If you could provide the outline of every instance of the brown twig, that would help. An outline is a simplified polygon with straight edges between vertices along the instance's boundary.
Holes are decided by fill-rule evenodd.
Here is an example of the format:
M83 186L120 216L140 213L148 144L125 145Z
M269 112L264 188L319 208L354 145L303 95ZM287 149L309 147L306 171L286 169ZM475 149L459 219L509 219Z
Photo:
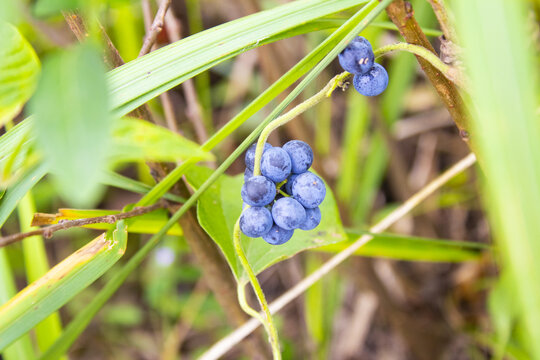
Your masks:
M198 140L202 143L208 139L208 135L203 120L201 107L197 97L194 84L193 79L188 79L182 83L182 88L186 104L186 109L185 111L186 115L191 122L197 135ZM179 21L170 10L165 16L164 21L165 21L167 34L172 43L181 40L181 25Z
M130 211L116 214L73 220L60 220L57 224L48 226L28 232L15 234L3 237L0 238L0 248L11 244L31 236L40 235L46 238L50 238L54 232L71 228L100 223L104 223L113 224L118 221L124 219L139 216L148 213L165 206L164 202L157 202L159 203L144 207L137 207Z
M174 107L171 100L170 96L168 92L165 92L159 95L160 100L161 100L164 112L166 124L167 127L174 132L181 134L181 133L178 127L176 117L174 113ZM149 0L142 0L141 4L143 15L143 19L145 27L147 34L151 34L152 23L156 21L157 17L160 16L159 11L153 20L152 14L152 10L151 5ZM154 39L150 46L150 50L147 52L153 51L158 48ZM165 16L170 13L166 11ZM139 56L143 56L140 53Z
M448 110L460 132L460 134L464 140L468 140L468 117L461 97L456 87L441 73L428 62L421 57L417 56L418 61L428 78L435 88ZM408 43L422 46L435 54L435 51L422 31L415 19L412 7L410 3L403 0L394 0L386 9L387 14L392 21L398 28L401 34Z
M454 29L451 24L449 15L444 4L444 0L428 0L432 7L440 25L443 33L446 39L456 44L457 37Z
M171 0L162 0L160 4L159 8L153 21L146 35L144 40L143 45L139 53L139 57L144 55L148 53L151 49L155 42L158 35L163 29L165 15L170 5ZM146 1L143 1L143 9L145 9L144 5ZM148 5L145 6L148 7Z
M71 30L80 42L84 42L89 35L87 31L88 27L84 19L75 11L66 11L62 13ZM111 40L100 23L99 26L101 34L100 34L106 46L103 51L103 59L107 67L112 68L124 64L123 60L119 53L112 43Z

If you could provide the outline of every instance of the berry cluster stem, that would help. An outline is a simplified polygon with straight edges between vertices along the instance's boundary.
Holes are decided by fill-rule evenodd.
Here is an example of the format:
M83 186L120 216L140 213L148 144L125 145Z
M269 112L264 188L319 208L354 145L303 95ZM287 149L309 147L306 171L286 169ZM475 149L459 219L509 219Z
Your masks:
M375 57L379 57L393 51L400 50L406 51L418 56L419 56L427 61L438 70L449 80L453 82L462 88L466 87L465 86L464 82L459 73L455 68L445 63L434 53L422 46L402 42L388 45L375 50L374 53Z
M352 75L348 72L344 72L332 78L323 89L305 101L295 107L288 112L277 118L270 123L264 128L259 137L256 148L254 170L253 175L258 176L261 174L260 169L260 164L264 146L271 132L277 128L285 124L304 112L314 106L327 97L330 97L334 90L338 87L343 85L343 82Z
M241 233L239 219L235 224L233 235L235 250L246 272L258 300L265 315L266 319L262 317L259 313L248 305L245 293L244 283L239 282L237 290L240 305L244 311L253 317L257 318L263 325L269 336L274 360L281 360L281 354L277 330L274 323L263 291L254 272L249 263L240 243Z

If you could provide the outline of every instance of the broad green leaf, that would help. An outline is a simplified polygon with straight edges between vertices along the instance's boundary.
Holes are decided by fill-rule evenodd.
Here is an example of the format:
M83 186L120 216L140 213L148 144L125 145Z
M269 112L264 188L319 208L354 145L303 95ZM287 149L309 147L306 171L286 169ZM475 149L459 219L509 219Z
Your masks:
M61 307L74 296L93 282L112 266L124 253L127 243L127 227L123 221L119 221L115 229L101 235L51 269L42 277L25 288L9 301L0 307L0 351L38 324L42 320Z
M224 254L236 277L240 281L246 281L243 269L234 250L232 234L234 226L242 211L242 200L240 196L240 192L243 182L243 174L233 177L223 175L200 197L197 208L199 223L218 245ZM296 230L292 238L285 245L273 246L267 243L261 238L254 239L242 236L242 245L251 266L256 274L261 272L268 267L297 253L304 250L338 242L346 239L339 216L336 203L332 192L327 187L327 195L320 207L322 215L321 223L317 228L311 231ZM187 179L194 188L198 188L212 174L212 170L204 167L192 167L187 174Z
M4 0L0 2L0 22L9 22L16 25L21 21L22 14L20 14L21 10L17 3L20 3L16 0Z
M480 259L484 252L491 248L484 244L461 241L433 239L419 237L390 234L371 234L373 239L356 251L354 255L374 257L381 257L401 260L420 261L443 262L458 262L476 260ZM368 233L347 231L348 241L321 247L315 250L333 253L341 251L350 245L360 237Z
M113 113L117 116L122 116L160 94L178 85L184 81L228 59L248 50L273 41L273 36L315 19L367 2L362 0L300 0L287 3L269 10L256 13L201 32L159 49L115 69L108 73L108 81L111 91Z
M99 189L99 173L104 166L104 162L108 149L112 124L108 109L109 98L105 80L105 70L98 52L91 44L82 44L50 56L44 63L42 76L35 94L30 103L37 143L49 164L60 194L68 203L87 205L96 200Z
M40 68L39 60L34 50L28 42L13 25L4 22L0 22L0 127L19 113L22 107L32 94L35 88Z
M15 208L22 197L46 174L47 170L46 164L42 163L29 168L21 177L17 183L7 189L6 190L2 198L0 198L0 227L1 227Z
M168 211L164 209L157 209L157 210L138 216L124 220L129 229L129 233L140 233L155 234L168 222ZM100 210L94 209L90 210L72 209L59 209L57 214L48 216L48 225L56 224L62 220L71 220L119 214L121 212L117 210ZM168 235L174 235L179 236L183 235L182 230L178 224L174 224L167 232ZM82 226L91 229L107 230L111 224L103 223L93 224ZM45 225L43 222L41 225Z
M194 158L198 160L214 160L213 154L201 150L199 145L167 129L140 119L130 118L118 119L114 126L113 133L113 145L110 151L109 158L114 161L139 161L143 160L162 161L181 161L190 158Z
M501 265L508 274L514 287L519 319L524 325L527 342L532 359L540 359L540 263L537 258L540 253L540 222L537 217L540 212L540 126L539 117L540 71L529 26L528 8L525 1L487 0L470 1L458 0L453 2L456 12L456 28L464 48L463 56L470 80L470 96L471 127L470 132L478 160L485 176L482 188L485 206L501 256Z

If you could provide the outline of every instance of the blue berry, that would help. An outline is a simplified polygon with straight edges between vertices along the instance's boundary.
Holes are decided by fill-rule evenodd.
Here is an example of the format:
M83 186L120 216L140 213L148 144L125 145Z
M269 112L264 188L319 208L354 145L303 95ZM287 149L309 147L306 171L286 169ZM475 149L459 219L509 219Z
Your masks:
M310 146L306 143L302 141L298 140L293 140L286 143L282 148L290 155L292 167L291 170L293 174L298 174L302 173L306 171L310 168L313 161L313 152Z
M318 206L315 208L309 208L305 210L306 212L306 221L300 225L300 229L308 231L309 230L316 228L319 224L321 220L321 212Z
M272 216L269 210L263 207L250 207L243 211L239 221L240 229L245 235L249 237L256 238L261 236L267 233L272 227L273 223Z
M371 45L368 40L358 35L354 40L352 40L338 56L339 62L343 69L354 74L363 74L370 70L374 63L374 54Z
M273 147L267 150L263 154L261 164L261 171L262 175L277 183L283 181L290 175L291 171L291 161L290 157L286 151L279 147Z
M297 228L304 222L306 217L306 213L304 208L299 202L294 199L290 197L285 197L280 199L275 202L272 208L272 216L274 220L275 224L284 229L288 230L292 230Z
M386 88L388 84L388 75L384 67L376 63L375 63L371 69L365 74L356 74L353 79L353 84L355 89L361 94L365 96L375 96L381 94Z
M255 156L256 148L257 143L250 145L245 155L245 164L247 168L253 171L254 167ZM263 154L269 149L273 147L268 143L265 143L263 151Z
M294 232L294 230L287 230L280 227L274 224L270 230L270 231L263 235L263 239L268 243L272 245L280 245L286 243L292 236Z
M287 194L292 195L292 186L294 179L299 175L297 174L292 174L287 178L287 182L285 185L285 189L284 189Z
M314 208L320 205L325 198L326 190L324 182L316 175L308 171L300 175L293 181L292 188L292 195L298 202L306 208Z
M276 189L275 184L264 176L253 176L244 183L241 190L241 194L243 201L252 206L264 206L270 204L274 200L276 193Z
M253 176L253 171L246 167L244 174L244 182L245 182L250 178Z

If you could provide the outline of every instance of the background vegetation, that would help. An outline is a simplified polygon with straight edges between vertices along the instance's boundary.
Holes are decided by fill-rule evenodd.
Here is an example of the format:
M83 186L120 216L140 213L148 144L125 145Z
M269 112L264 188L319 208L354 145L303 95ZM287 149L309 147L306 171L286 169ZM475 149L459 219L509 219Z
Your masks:
M240 189L243 179L243 153L268 123L332 84L331 79L342 71L334 57L359 33L370 41L390 75L389 87L380 97L366 98L343 85L269 136L275 146L296 138L308 142L315 151L314 169L326 182L330 192L322 205L323 223L311 232L297 232L288 244L273 248L259 239L242 238L241 243L265 293L279 331L283 359L540 359L540 266L535 256L540 253L540 146L538 73L540 43L539 4L533 1L401 0L196 1L81 0L1 1L0 6L0 359L73 359L271 358L266 334L238 305L237 284L242 290L248 279L233 247L233 225L241 211ZM247 291L250 304L258 303L254 293Z

